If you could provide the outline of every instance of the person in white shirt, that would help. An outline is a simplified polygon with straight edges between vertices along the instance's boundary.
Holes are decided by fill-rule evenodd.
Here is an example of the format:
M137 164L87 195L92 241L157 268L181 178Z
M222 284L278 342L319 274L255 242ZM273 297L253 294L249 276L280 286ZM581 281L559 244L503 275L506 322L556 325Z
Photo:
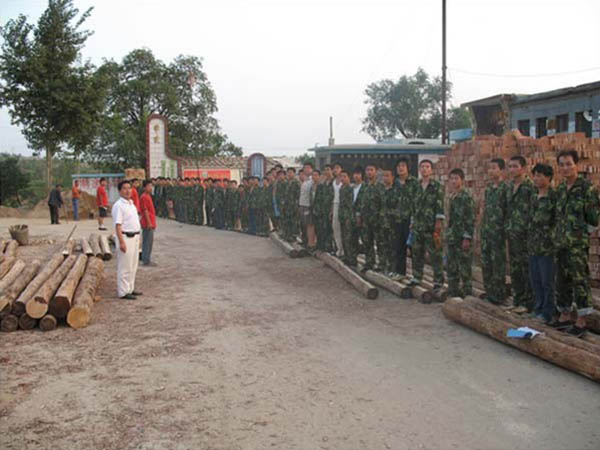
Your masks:
M141 228L137 209L131 197L132 184L127 179L119 183L118 187L120 198L112 207L112 215L117 241L117 290L119 298L130 300L134 300L143 293L134 290L136 272L138 267L139 257L138 253L140 233Z
M340 190L342 186L342 183L340 179L340 175L342 171L342 166L336 163L333 167L334 177L333 185L334 193L333 207L332 224L334 239L337 250L336 256L340 258L344 256L341 224L339 218Z
M313 186L312 174L313 168L312 163L308 162L303 165L303 171L305 178L301 185L299 201L299 207L304 245L311 250L316 246L316 236L311 208L311 193Z

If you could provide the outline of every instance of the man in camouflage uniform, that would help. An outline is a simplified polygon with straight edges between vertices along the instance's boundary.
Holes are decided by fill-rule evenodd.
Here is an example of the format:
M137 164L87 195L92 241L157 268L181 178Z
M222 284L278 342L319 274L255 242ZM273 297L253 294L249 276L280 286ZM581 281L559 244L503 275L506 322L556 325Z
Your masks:
M213 193L213 203L212 205L213 221L215 228L220 230L224 229L224 217L225 195L223 184L223 181L219 179L213 181L214 190Z
M409 160L405 157L401 157L396 164L396 172L395 189L398 198L396 220L396 236L397 240L395 244L396 252L396 264L394 270L397 274L393 279L400 280L406 276L406 263L408 246L407 241L409 236L411 220L415 204L415 200L420 189L418 180L409 173Z
M393 171L390 169L383 169L383 181L385 190L383 194L380 221L381 225L378 241L378 252L380 260L380 267L383 272L390 277L394 278L397 274L395 273L396 267L396 251L398 207L399 196L394 181Z
M507 184L502 180L505 167L504 159L492 159L489 164L488 173L491 180L486 187L484 199L483 214L481 225L481 259L484 287L487 301L496 304L504 304L506 297L506 235L505 226L507 218L507 209L508 189Z
M196 205L196 225L204 225L204 187L201 180L197 178L196 183L196 189L195 193Z
M379 237L380 223L380 215L384 188L382 184L378 183L376 178L377 170L376 166L369 164L365 170L367 181L363 185L360 191L360 200L356 199L358 214L357 221L361 229L361 238L364 246L365 256L365 264L362 271L371 270L380 270L376 265L377 253L375 248Z
M555 234L556 214L556 193L550 186L554 173L552 167L544 164L538 164L532 169L533 178L536 189L535 194L532 199L531 210L531 222L528 232L529 273L534 299L534 313L536 318L550 324L553 320L555 315L555 277L556 273L555 256L556 252L555 247L556 238Z
M282 168L277 174L277 179L276 184L274 190L275 202L279 211L279 217L277 225L277 231L279 232L283 230L283 223L285 215L284 212L285 208L284 204L285 200L287 184L286 176L286 172Z
M358 237L356 219L354 208L353 193L353 188L350 184L350 180L348 172L343 169L340 173L340 180L342 184L340 191L339 216L342 232L342 239L344 250L344 254L342 258L344 263L352 267L356 267L357 263L358 243Z
M196 204L194 184L191 179L187 178L186 181L186 223L191 224L195 223L196 212L196 208L195 204Z
M450 198L448 224L446 232L447 252L448 296L455 297L462 297L472 294L472 249L471 244L474 233L474 205L472 197L463 187L464 175L463 169L455 168L450 173L450 184L453 191Z
M566 322L571 319L571 313L576 311L576 324L566 331L577 336L582 334L586 324L586 316L592 311L589 278L588 256L591 231L598 227L600 219L600 200L598 190L591 182L578 175L578 168L579 154L574 150L560 152L557 159L560 172L564 180L557 189L557 224L556 235L559 239L558 243L557 264L557 305L561 314L558 322Z
M510 271L515 311L517 313L531 312L533 308L533 298L529 276L528 253L526 244L528 229L531 224L531 203L534 196L534 186L530 179L526 177L526 159L521 156L515 156L510 159L508 166L512 181L508 184L507 197L507 233L509 248Z
M300 193L300 182L295 176L295 168L287 168L287 184L285 192L283 226L283 239L289 242L293 242L298 234L299 228L299 223L298 204Z
M214 226L213 219L214 189L213 182L212 178L207 178L206 181L205 199L206 209L206 226Z
M232 192L230 182L229 180L225 179L224 182L224 229L231 230L233 225L231 220L232 206Z
M414 242L412 248L412 265L413 277L410 282L411 285L419 284L423 277L423 270L425 262L425 251L429 254L430 262L434 272L434 288L437 289L441 287L444 281L442 262L442 224L445 219L444 210L444 187L438 182L431 178L433 173L433 163L429 160L422 160L419 166L421 177L413 208L412 230L414 237Z
M312 205L312 212L314 219L317 238L317 250L322 251L331 251L331 235L329 234L330 222L330 218L332 210L333 191L330 184L327 183L327 178L321 180L320 172L316 169L313 174L317 173L319 175L313 176L313 181L314 195ZM315 182L316 176L319 181Z
M259 187L258 218L259 216L258 234L261 236L268 236L270 229L270 224L269 220L272 215L272 190L270 190L269 177L264 177L262 187Z

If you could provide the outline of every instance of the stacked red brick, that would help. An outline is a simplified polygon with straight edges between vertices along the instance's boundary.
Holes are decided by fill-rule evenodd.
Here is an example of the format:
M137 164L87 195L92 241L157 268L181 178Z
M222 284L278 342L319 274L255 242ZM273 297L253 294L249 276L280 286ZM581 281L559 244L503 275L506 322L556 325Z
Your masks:
M595 185L600 186L600 138L586 138L583 133L563 134L537 139L522 136L516 131L501 137L489 136L478 137L474 140L457 144L436 164L436 170L442 182L447 183L448 173L451 169L458 167L464 169L466 185L473 196L477 207L477 226L480 220L486 183L488 182L487 171L489 161L493 158L502 158L506 160L515 155L521 155L526 158L531 167L540 162L553 166L556 174L554 184L556 185L562 180L557 170L556 156L561 150L574 149L578 151L581 159L580 168ZM600 235L597 230L591 237L590 259L591 283L594 288L600 288ZM476 257L479 258L479 233L476 231Z

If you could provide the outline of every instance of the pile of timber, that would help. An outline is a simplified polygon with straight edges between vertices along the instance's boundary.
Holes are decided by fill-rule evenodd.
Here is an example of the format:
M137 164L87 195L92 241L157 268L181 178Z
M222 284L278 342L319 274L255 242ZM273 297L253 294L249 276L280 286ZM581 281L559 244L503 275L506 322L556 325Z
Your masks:
M64 246L50 256L44 265L38 260L25 262L17 258L18 243L14 241L0 241L0 331L9 332L19 329L28 330L38 327L44 331L54 330L59 323L65 323L74 328L86 327L91 317L91 308L94 302L99 299L96 293L102 281L104 272L104 261L111 259L112 254L106 238L93 233L88 239L83 238L79 240L68 239ZM82 253L75 253L78 248Z
M554 329L536 321L519 317L496 306L468 295L465 299L451 298L444 303L442 310L447 318L511 346L536 356L564 368L583 375L600 383L600 337L590 334L581 339ZM515 339L507 337L507 331L511 328L517 328L527 326L543 333L531 340L527 339Z

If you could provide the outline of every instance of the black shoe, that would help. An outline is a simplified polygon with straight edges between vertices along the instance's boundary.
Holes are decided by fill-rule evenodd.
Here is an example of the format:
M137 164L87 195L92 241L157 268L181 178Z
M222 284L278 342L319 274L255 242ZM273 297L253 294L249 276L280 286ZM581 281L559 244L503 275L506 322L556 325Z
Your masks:
M127 294L125 295L119 298L122 298L120 299L132 300L136 300L137 298L137 297L131 294Z
M144 294L142 292L134 291L130 294L134 296L140 296Z

